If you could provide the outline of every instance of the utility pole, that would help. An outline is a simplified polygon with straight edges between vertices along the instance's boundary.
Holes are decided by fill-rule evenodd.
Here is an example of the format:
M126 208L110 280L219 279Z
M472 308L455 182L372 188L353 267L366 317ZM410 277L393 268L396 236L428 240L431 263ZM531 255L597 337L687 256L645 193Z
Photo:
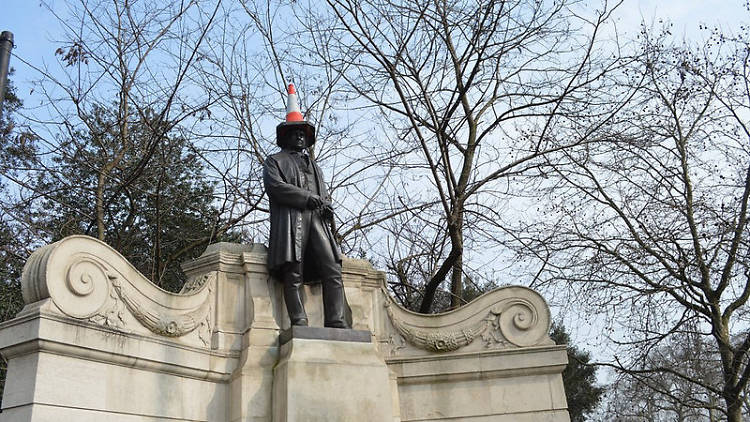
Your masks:
M0 116L2 115L3 103L7 81L9 66L10 53L14 45L12 32L8 31L3 31L0 35Z

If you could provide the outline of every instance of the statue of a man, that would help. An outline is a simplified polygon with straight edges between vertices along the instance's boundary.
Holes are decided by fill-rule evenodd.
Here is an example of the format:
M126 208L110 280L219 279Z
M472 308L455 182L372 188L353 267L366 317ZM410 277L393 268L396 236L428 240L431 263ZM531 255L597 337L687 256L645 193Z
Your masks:
M304 281L318 280L322 283L325 327L350 328L344 317L345 299L341 271L341 255L332 233L330 224L333 218L332 202L325 185L321 169L307 153L307 149L315 143L315 127L303 119L298 107L294 87L291 83L288 88L287 120L277 126L277 144L283 150L268 157L264 164L264 186L269 197L271 228L269 241L268 262L269 269L283 284L284 299L292 325L308 325L308 320L300 295L300 289Z

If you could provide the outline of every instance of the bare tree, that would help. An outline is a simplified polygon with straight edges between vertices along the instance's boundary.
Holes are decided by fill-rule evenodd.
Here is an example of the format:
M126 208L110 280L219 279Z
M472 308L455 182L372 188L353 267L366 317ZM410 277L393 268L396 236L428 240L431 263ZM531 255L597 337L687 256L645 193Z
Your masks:
M335 234L347 254L359 257L367 257L367 233L379 224L404 211L401 207L391 207L383 197L387 190L389 168L381 164L398 153L378 150L378 145L371 141L363 126L352 117L341 75L330 66L310 59L311 55L322 55L328 44L308 43L320 25L310 16L297 13L296 4L282 1L267 0L241 3L236 9L227 11L228 18L221 23L221 40L211 42L201 62L202 87L219 101L212 109L211 132L196 135L204 139L211 156L238 163L233 169L239 169L229 183L233 190L251 195L246 202L256 202L262 211L265 206L260 180L260 168L265 157L276 149L274 127L284 115L287 83L294 83L297 87L304 117L316 126L317 142L310 150L329 178L328 182L335 203L336 215ZM263 224L255 224L251 229L254 237L264 240L268 228ZM259 214L254 222L260 222L266 217Z
M37 215L30 228L42 243L70 233L81 232L95 236L124 251L133 243L147 238L152 245L150 253L129 257L137 262L150 262L154 265L140 268L162 286L167 267L177 268L180 261L231 229L243 216L218 217L224 210L211 211L213 198L210 191L198 181L193 192L202 198L190 198L196 206L181 210L187 213L210 213L201 217L210 225L201 236L185 236L183 244L162 248L169 240L164 236L167 219L175 205L164 194L175 191L164 186L184 159L190 146L181 129L204 117L215 100L199 93L191 83L195 76L201 50L221 10L221 3L206 4L193 1L177 3L113 1L98 0L67 3L65 11L45 5L58 19L64 30L55 53L57 66L37 67L20 56L19 61L35 69L40 76L34 88L44 98L42 106L22 112L37 141L38 155L34 165L9 181L18 197L7 208L18 222L29 222L29 215ZM147 235L138 227L151 208L156 209ZM57 216L65 220L54 226L47 224L54 210L66 210ZM183 176L197 169L192 166Z
M719 406L721 399L719 395L707 390L679 375L689 374L691 378L700 379L709 385L718 385L721 379L720 358L715 348L707 342L706 336L700 335L693 329L675 334L661 345L652 349L639 368L621 372L612 385L607 405L601 415L601 420L642 421L668 421L693 422L704 421L717 422L723 419ZM670 368L661 372L652 372L652 368Z
M633 63L616 75L620 82L613 94L636 91L635 96L627 108L598 132L602 142L588 144L586 149L568 150L549 160L550 180L536 187L546 193L540 201L549 201L540 219L518 229L534 255L544 259L543 279L551 286L568 282L574 295L570 300L610 316L610 338L617 347L615 361L610 364L644 378L650 373L682 379L706 396L718 396L723 400L722 417L732 421L741 421L742 398L750 377L747 301L750 296L750 234L747 223L750 188L750 130L746 117L750 111L749 54L746 37L732 38L716 31L700 48L670 42L669 25L661 32L644 29L640 35L641 49ZM662 367L647 358L675 336L687 330L715 348L722 376L715 383L680 366ZM590 129L585 121L576 121L564 135L569 137Z
M389 192L390 208L406 210L397 216L410 224L421 224L420 233L435 241L422 252L406 252L388 265L396 270L407 257L424 257L425 280L419 311L430 312L438 287L449 277L451 281L451 307L461 305L465 279L471 278L469 257L503 234L496 214L508 198L507 182L512 175L533 173L545 155L588 141L584 136L570 142L560 142L550 131L556 118L582 112L580 100L614 61L607 62L596 53L597 33L611 12L607 8L588 21L576 15L565 2L503 1L456 2L434 1L366 1L328 0L330 10L320 11L312 5L306 11L318 25L311 42L320 61L334 68L347 83L353 107L359 107L370 127L382 151L394 151L389 176L397 181ZM398 247L410 251L416 246L402 243Z
M258 242L266 240L266 206L260 175L261 164L270 150L276 149L274 127L284 116L286 83L297 83L306 117L318 126L318 142L312 152L326 169L337 206L337 235L348 254L365 257L364 233L401 209L389 209L379 197L388 169L378 164L394 154L375 151L377 146L359 142L365 135L350 132L354 125L344 117L343 98L337 84L342 78L328 67L310 65L294 39L312 30L289 11L292 6L277 1L233 3L177 3L104 1L71 3L65 12L48 7L66 28L58 51L59 68L37 67L40 77L36 89L46 100L44 107L25 113L26 121L39 139L39 160L13 181L21 198L5 203L18 222L27 217L28 209L38 209L40 217L50 215L50 206L67 209L55 226L40 224L35 229L42 243L77 231L94 235L123 250L143 236L144 207L138 201L144 194L153 200L148 209L155 208L151 253L129 257L136 262L145 259L165 265L152 265L147 272L161 285L167 266L174 267L204 245L230 232ZM215 195L208 204L200 197L188 211L198 210L211 229L196 236L184 236L187 243L167 253L161 246L172 241L164 237L174 224L166 219L175 202L170 200L173 168L166 165L172 152L198 158L204 171L194 177L197 182L210 184ZM97 174L93 185L81 174Z

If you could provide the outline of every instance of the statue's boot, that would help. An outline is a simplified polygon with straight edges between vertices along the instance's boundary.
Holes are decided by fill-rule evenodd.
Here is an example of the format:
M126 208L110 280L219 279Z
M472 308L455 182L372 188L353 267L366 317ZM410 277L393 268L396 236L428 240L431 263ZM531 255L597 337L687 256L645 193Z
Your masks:
M302 276L298 273L289 271L284 274L283 284L284 298L291 324L291 325L304 326L308 326L308 320L302 301L300 294L300 289L302 285Z
M323 281L324 327L338 328L342 328L346 329L350 328L345 319L345 297L343 283L341 277L337 277Z

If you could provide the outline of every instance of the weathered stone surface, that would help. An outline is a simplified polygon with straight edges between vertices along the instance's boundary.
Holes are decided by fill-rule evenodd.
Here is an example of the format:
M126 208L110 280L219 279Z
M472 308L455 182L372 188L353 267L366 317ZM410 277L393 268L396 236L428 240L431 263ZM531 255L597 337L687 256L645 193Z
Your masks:
M223 380L228 379L233 370L233 356L220 353L211 354L189 348L169 346L159 342L126 334L122 335L97 327L84 327L44 316L36 319L28 319L0 329L0 345L4 346L15 340L5 334L22 331L26 338L36 337L4 348L2 353L11 362L3 402L4 411L0 416L0 420L15 421L97 420L107 413L109 420L129 420L138 415L156 418L178 418L190 420L221 421L226 419L227 386ZM69 415L68 419L44 416L59 414Z
M274 422L284 422L341 421L389 422L393 420L392 394L390 389L388 369L371 342L326 340L293 337L280 348L280 360L274 370L273 402L274 406Z
M319 289L307 287L304 296L312 327L296 327L280 341L280 333L290 325L277 282L266 273L265 246L221 244L209 248L202 256L184 265L189 281L180 294L167 293L152 284L113 249L97 240L83 236L72 236L38 250L29 259L22 278L25 307L17 317L0 325L0 353L10 362L0 421L20 422L61 420L122 422L180 420L222 422L293 420L376 420L569 421L560 374L566 363L565 348L553 344L547 335L550 319L546 302L532 290L517 286L498 289L455 311L437 315L419 315L399 307L384 289L385 276L362 260L344 259L342 274L354 329L363 331L322 329L322 306ZM331 401L306 399L323 391L331 392Z
M521 286L508 286L487 293L474 300L470 305L440 314L426 315L414 313L400 307L387 293L382 294L390 328L391 355L423 355L425 351L436 353L479 351L498 349L507 349L554 344L548 336L550 317L549 309L542 297L532 290Z
M395 374L399 385L400 413L402 421L435 420L456 418L472 420L502 420L502 416L536 415L528 420L543 421L568 421L566 400L560 373L568 362L563 346L490 351L478 353L434 355L430 357L399 357L386 359L389 367Z

